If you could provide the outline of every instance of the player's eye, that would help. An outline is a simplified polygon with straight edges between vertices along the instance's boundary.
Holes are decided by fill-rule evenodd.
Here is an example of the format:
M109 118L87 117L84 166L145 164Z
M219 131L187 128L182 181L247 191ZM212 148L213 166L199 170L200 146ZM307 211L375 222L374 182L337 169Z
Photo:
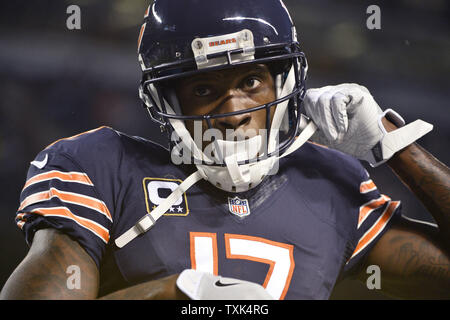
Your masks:
M210 95L211 93L212 95L212 89L206 86L196 86L198 87L194 88L194 94L199 97L205 97Z
M254 77L248 77L244 82L244 87L247 89L254 89L258 87L261 83L261 81Z

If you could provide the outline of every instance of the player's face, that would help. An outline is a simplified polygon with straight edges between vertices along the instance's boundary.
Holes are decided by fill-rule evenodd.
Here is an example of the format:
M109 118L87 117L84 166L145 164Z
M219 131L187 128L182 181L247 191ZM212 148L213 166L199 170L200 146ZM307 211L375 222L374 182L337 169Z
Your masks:
M177 95L184 115L196 115L221 114L244 110L265 104L275 100L275 89L273 77L266 65L260 64L256 65L248 65L232 69L211 72L180 80L175 86ZM260 129L266 129L266 109L222 118L211 119L211 124L213 128L220 130L225 138L234 130L250 137L258 133ZM193 136L193 121L186 121L186 127ZM203 131L208 128L206 121L202 122ZM270 110L272 119L274 110Z

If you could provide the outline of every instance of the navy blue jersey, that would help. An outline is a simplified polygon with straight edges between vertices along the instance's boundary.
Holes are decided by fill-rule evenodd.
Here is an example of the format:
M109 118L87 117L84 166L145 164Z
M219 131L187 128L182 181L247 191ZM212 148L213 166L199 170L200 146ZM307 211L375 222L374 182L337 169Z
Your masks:
M37 229L56 228L78 241L99 267L101 280L99 293L103 294L128 286L178 273L187 268L191 268L225 276L261 283L275 299L328 299L337 280L357 272L366 254L400 211L400 203L380 193L358 160L339 152L309 143L280 161L278 173L268 177L257 187L244 193L234 194L223 192L202 180L189 189L157 222L155 226L119 250L113 241L130 228L144 215L160 204L195 168L188 166L176 166L170 163L170 155L165 149L145 139L127 136L106 126L73 137L59 140L40 152L30 167L25 185L22 191L16 221L30 244Z

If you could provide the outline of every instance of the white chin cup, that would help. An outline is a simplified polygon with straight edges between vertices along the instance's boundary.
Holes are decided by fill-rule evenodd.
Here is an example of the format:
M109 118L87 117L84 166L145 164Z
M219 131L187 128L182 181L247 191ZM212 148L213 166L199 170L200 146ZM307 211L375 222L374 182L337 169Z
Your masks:
M236 141L224 140L216 140L205 147L204 153L209 157L215 159L215 163L226 163L234 159L237 161L242 161L254 159L258 157L261 153L262 141L262 137L259 135L248 139Z
M221 140L217 140L206 146L204 153L212 159L214 159L216 164L225 164L225 166L214 166L197 165L197 167L203 174L205 179L220 189L230 192L239 192L246 191L260 183L263 177L269 172L272 167L271 162L267 161L262 164L255 163L244 165L238 165L238 162L255 159L262 154L263 150L262 137L259 135L251 138L237 141Z
M270 158L249 164L238 166L236 162L229 162L225 167L219 166L201 165L197 164L196 166L201 173L204 179L208 181L216 187L228 192L244 192L258 185L271 170L279 159L275 157L270 157Z

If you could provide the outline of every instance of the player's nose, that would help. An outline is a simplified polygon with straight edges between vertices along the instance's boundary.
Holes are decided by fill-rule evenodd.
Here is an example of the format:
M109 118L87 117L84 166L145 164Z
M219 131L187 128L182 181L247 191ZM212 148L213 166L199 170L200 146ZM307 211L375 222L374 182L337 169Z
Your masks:
M243 128L247 126L251 123L252 118L251 113L241 113L216 119L215 127L218 129L223 131L229 129L235 130ZM237 96L231 95L227 96L220 106L218 112L222 114L236 112L245 110L251 107L246 100L247 99Z

